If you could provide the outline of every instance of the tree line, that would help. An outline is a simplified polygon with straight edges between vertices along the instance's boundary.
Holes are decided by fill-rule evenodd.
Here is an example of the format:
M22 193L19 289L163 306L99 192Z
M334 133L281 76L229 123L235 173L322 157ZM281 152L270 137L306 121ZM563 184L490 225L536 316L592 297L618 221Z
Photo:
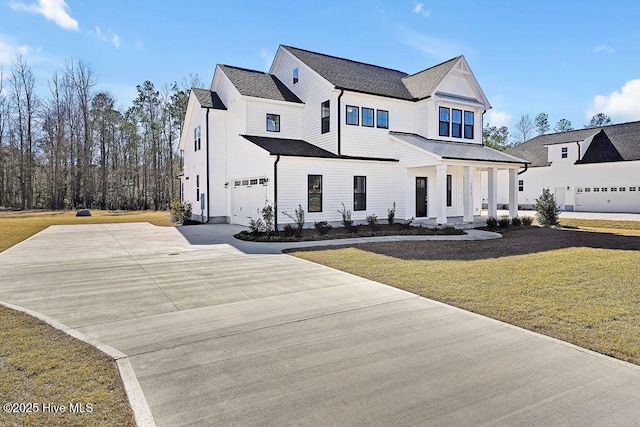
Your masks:
M180 196L180 183L176 176L183 170L177 147L188 100L189 87L202 85L197 76L191 76L158 90L150 80L137 86L137 98L125 110L117 106L117 100L109 91L96 90L98 78L91 66L81 61L69 60L47 80L48 94L37 93L34 72L22 56L17 56L6 70L0 66L0 207L19 209L74 209L78 208L123 209L167 209L171 201Z
M539 113L533 121L528 114L522 116L515 125L516 133L512 138L508 127L504 126L499 127L491 126L488 122L483 129L483 140L484 144L492 148L502 151L506 150L535 136L534 131L538 135L542 135L548 133L551 129L548 114L544 113ZM602 113L598 113L593 116L588 124L584 124L583 128L594 128L613 124L610 117ZM570 120L562 118L554 125L553 132L562 132L575 130Z

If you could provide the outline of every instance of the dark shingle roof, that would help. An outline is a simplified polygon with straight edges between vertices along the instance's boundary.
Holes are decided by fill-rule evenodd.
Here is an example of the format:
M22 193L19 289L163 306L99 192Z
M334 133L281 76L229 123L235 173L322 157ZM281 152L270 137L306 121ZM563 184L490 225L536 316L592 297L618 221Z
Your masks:
M209 90L210 89L195 88L191 88L191 90L194 94L203 108L210 108L222 110L227 110L224 104L219 97L217 93Z
M440 82L444 79L461 57L459 56L440 64L434 66L412 75L403 78L403 82L413 96L414 98L421 99L428 97L433 93Z
M289 46L282 46L332 84L338 88L359 92L407 100L416 100L430 96L438 85L451 69L460 57L455 58L410 76L405 72L343 58L327 55Z
M241 135L241 136L263 149L267 151L272 155L277 155L299 157L308 157L334 159L365 160L378 161L387 161L396 162L396 159L362 157L337 155L303 140L268 137L248 135Z
M390 131L389 134L398 139L442 158L447 159L472 160L505 163L527 163L525 160L493 149L476 143L467 143L447 141L428 139L416 134Z
M589 147L578 164L623 161L640 160L640 122L631 122L595 128L585 129L537 136L508 150L507 153L530 161L532 167L549 165L546 145L551 145L583 141L592 139Z
M275 76L264 72L225 65L218 65L222 70L239 92L242 95L268 99L292 102L297 103L304 103Z

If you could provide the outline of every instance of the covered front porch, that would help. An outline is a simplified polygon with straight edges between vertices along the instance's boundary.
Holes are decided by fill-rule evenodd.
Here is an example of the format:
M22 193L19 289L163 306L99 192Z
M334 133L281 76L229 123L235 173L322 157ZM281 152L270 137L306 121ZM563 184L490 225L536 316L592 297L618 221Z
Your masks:
M489 206L494 208L488 211L489 216L497 216L497 191L498 185L497 174L499 169L507 170L509 175L509 215L513 217L517 216L518 199L517 176L520 165L488 165L481 162L457 161L443 161L442 163L430 166L407 168L407 192L406 196L407 204L407 218L414 218L414 222L432 225L460 224L464 223L473 224L475 218L479 218L482 213L482 191L483 183L489 190ZM484 176L487 182L481 183Z

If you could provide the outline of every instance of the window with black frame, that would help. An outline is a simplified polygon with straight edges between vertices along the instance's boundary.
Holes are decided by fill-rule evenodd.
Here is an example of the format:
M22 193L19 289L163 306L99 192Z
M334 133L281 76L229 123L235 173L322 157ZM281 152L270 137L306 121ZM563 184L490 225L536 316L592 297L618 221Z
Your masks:
M328 100L321 104L321 133L328 133L330 130L330 101Z
M388 129L389 127L389 112L385 110L377 110L377 118L376 116L377 122L377 127L379 128Z
M451 136L455 138L462 138L462 111L457 109L451 109Z
M449 108L443 107L439 107L439 136L443 136L448 137L450 134L449 130L450 120L450 112Z
M266 117L266 130L270 132L280 132L280 115L274 114L267 114Z
M359 108L360 107L347 105L346 108L346 124L349 125L359 125Z
M362 107L362 126L367 127L374 127L374 109Z
M473 139L474 137L474 113L470 111L465 111L464 114L464 138L469 139Z
M308 175L308 212L322 212L322 175Z
M354 176L354 200L353 211L361 211L366 210L366 176Z

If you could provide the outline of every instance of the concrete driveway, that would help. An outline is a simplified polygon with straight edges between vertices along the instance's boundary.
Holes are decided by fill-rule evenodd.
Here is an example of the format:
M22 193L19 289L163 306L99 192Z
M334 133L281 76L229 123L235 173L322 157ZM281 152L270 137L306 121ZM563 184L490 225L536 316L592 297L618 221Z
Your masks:
M0 254L0 300L41 312L128 355L158 426L197 425L503 425L634 425L640 421L640 368L595 353L345 273L280 254L248 253L262 251L229 244L233 226L198 226L183 231L144 224L55 226Z

